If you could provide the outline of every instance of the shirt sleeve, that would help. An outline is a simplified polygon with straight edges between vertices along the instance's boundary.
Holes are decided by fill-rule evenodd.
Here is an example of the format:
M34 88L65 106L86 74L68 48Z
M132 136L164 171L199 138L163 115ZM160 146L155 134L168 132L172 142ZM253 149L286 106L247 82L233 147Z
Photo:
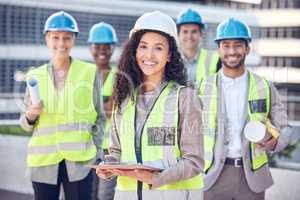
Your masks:
M102 150L101 146L103 141L104 129L105 116L102 98L101 97L101 83L98 70L97 69L94 83L93 96L93 100L96 112L97 112L97 116L96 121L92 128L92 132L93 138L94 143L97 149L97 160L99 157L100 159L102 154Z
M118 122L120 122L120 116L114 113L113 113L111 118L112 122L112 124L110 132L110 140L109 151L109 155L115 159L115 161L120 161L121 153L121 147L119 138L118 134L117 129Z
M158 174L154 176L153 181L152 188L154 188L167 184L173 183L191 178L197 175L203 171L204 165L204 150L202 128L201 114L202 106L201 101L197 94L197 91L189 88L184 88L180 90L179 103L179 145L181 156L176 164Z
M277 144L273 152L278 152L284 149L289 143L292 130L288 123L288 121L287 110L282 102L281 97L278 92L274 85L270 82L270 92L271 96L270 109L270 120L272 124L273 125L280 130L280 136L279 136Z

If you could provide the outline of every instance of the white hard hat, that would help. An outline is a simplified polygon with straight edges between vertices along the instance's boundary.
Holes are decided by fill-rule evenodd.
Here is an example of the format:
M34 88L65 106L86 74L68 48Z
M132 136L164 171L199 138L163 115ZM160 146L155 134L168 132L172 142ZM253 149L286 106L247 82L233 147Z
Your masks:
M140 30L154 30L163 32L174 38L176 42L177 40L177 28L175 23L173 19L169 16L159 11L153 11L155 12L151 12L143 14L142 16L138 18L133 29L130 31L129 36L131 38L132 34Z

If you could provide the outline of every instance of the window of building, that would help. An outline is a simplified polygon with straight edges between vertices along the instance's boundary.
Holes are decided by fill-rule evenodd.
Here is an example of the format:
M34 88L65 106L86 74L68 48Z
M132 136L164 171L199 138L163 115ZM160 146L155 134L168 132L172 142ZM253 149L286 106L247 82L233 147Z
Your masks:
M260 28L258 37L261 38L300 38L300 27L264 27Z
M300 57L262 57L261 64L263 66L270 66L287 67L295 67L300 68Z

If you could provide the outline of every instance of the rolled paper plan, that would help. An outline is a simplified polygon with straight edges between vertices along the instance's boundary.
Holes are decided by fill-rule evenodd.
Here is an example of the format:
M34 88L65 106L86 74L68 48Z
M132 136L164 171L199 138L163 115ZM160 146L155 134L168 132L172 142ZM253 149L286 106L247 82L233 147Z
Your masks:
M272 124L268 118L266 121L266 128L269 133L276 139L278 139L279 135L280 137L279 129L278 129L274 126Z
M246 139L252 142L257 143L261 143L267 141L271 136L266 130L266 126L262 123L258 121L251 121L247 123L244 129L244 134Z
M39 104L41 100L40 99L39 91L38 82L35 78L31 78L27 83L28 87L31 100L33 105L35 105Z

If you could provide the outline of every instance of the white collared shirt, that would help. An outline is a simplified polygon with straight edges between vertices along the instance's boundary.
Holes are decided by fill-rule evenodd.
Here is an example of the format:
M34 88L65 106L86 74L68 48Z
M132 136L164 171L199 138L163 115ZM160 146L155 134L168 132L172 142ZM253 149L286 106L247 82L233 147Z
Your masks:
M222 69L221 74L221 80L225 103L226 113L228 122L227 127L229 137L228 152L227 157L233 158L237 158L242 156L241 152L242 146L242 142L241 140L242 136L242 132L244 124L244 118L243 116L245 112L246 106L246 101L245 103L247 92L248 78L246 70L241 76L236 78L232 78L225 76Z

